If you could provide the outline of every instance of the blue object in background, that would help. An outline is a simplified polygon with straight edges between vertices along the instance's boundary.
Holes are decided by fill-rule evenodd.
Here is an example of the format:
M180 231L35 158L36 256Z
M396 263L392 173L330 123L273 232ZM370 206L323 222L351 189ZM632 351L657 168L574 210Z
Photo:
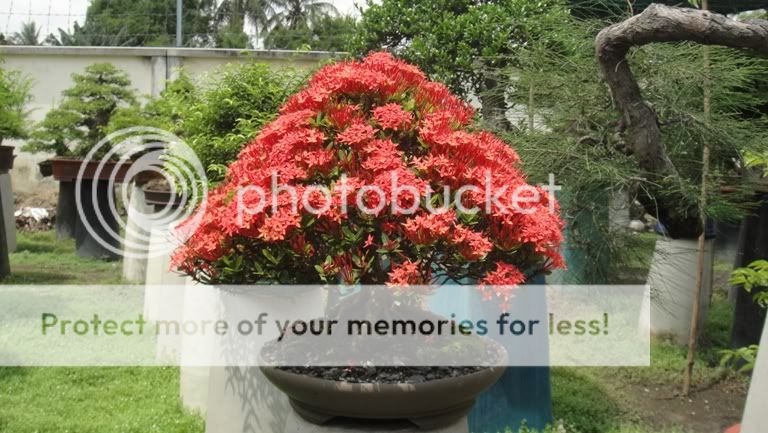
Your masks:
M549 367L509 367L497 383L480 395L468 418L470 433L490 433L503 432L511 428L515 433L524 422L530 428L543 429L552 422L552 399ZM495 303L482 301L472 288L459 285L443 285L431 299L429 305L431 310L439 314L448 315L452 313L468 316L472 313L498 307ZM528 284L546 284L542 275ZM542 297L546 295L543 289Z

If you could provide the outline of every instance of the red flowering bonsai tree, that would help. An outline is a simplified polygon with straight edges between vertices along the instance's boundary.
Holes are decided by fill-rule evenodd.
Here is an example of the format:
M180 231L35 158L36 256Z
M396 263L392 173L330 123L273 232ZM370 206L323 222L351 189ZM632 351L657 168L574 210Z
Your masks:
M283 105L278 118L264 128L231 165L225 182L209 194L200 224L181 224L189 237L174 255L173 265L198 281L210 284L248 284L259 283L304 284L320 283L424 285L445 279L479 281L486 297L506 303L510 297L509 289L532 276L564 265L559 252L562 225L554 198L541 188L528 185L514 149L491 133L475 129L473 108L450 93L444 85L428 80L420 70L385 53L373 53L361 61L345 61L319 69L306 87Z

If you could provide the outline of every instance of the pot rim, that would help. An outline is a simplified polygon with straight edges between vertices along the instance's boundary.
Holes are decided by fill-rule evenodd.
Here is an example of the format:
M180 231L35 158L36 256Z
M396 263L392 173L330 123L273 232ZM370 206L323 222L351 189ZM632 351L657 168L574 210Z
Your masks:
M506 371L507 366L490 366L478 371L472 373L459 376L436 379L423 382L413 383L406 382L400 383L357 383L327 379L323 379L283 370L278 367L260 366L262 371L266 370L273 374L282 375L286 377L299 377L308 382L317 386L326 386L332 384L335 390L339 392L348 392L352 393L365 392L401 391L406 392L418 387L424 390L440 387L445 384L458 381L470 380L496 372L496 370Z
M360 383L319 378L284 370L276 366L272 366L260 365L259 368L264 372L290 378L300 377L309 382L310 385L321 386L327 386L332 385L338 392L346 392L397 391L408 391L417 386L422 389L427 390L434 387L442 387L442 385L459 380L469 380L490 374L495 374L497 369L499 376L508 368L505 364L508 359L508 354L502 345L490 338L486 337L478 337L500 348L503 355L502 361L497 365L492 365L475 372L454 377L449 377L414 383L407 382L397 383L378 383L366 382ZM260 352L259 360L264 361ZM460 366L444 366L450 368ZM332 365L324 368L334 368Z

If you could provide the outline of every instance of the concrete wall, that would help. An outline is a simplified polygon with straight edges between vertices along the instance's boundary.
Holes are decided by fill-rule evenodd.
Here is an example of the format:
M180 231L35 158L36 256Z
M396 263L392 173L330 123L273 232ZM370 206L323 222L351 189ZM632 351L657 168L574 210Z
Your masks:
M216 70L219 66L234 62L254 61L266 63L274 67L287 66L303 68L312 68L334 57L330 52L309 52L249 50L165 48L59 47L0 46L0 58L4 59L4 68L21 71L33 80L32 100L28 107L30 123L42 120L48 111L61 100L61 92L72 85L71 74L83 71L86 66L99 62L110 62L127 73L132 82L132 87L142 96L158 95L164 88L166 81L173 78L179 67L183 67L193 78ZM51 178L41 178L36 164L50 156L39 154L33 155L16 150L17 156L12 174L14 191L24 195L34 194L55 196L56 184ZM3 144L19 146L23 141L6 140Z

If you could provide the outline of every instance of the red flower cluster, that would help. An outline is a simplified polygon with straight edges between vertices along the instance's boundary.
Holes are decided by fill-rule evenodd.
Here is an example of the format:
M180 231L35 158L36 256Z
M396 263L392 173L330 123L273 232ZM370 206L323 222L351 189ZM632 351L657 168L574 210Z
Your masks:
M564 266L559 252L562 225L555 203L545 191L527 184L515 150L493 134L474 130L472 108L451 94L443 84L429 81L420 70L385 53L375 53L358 62L348 61L327 66L318 71L303 90L289 99L277 119L265 127L230 166L226 181L210 193L202 222L174 256L174 266L202 281L224 283L281 282L285 283L336 282L405 285L429 283L431 278L473 278L488 286L512 286L524 282L527 274ZM484 294L508 301L509 293L490 290ZM431 212L435 203L445 206L441 212ZM487 208L489 191L497 199ZM326 187L328 195L315 191L315 187ZM476 212L463 211L476 206Z

